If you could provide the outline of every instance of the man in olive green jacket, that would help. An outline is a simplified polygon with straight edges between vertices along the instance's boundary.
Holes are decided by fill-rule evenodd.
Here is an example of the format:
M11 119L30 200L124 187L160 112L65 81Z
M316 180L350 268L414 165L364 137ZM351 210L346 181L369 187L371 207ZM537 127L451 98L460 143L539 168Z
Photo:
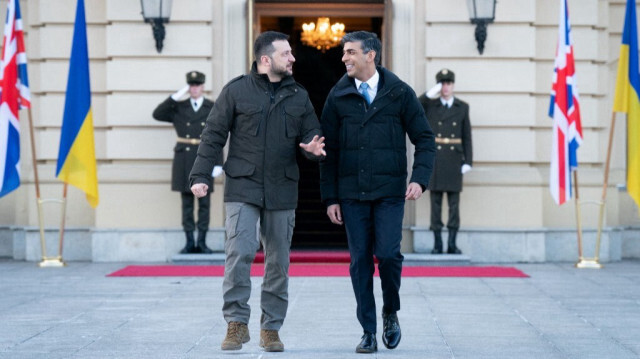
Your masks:
M256 223L260 219L260 238L265 252L265 269L261 297L261 324L260 345L267 351L284 351L284 346L277 335L287 312L289 253L293 231L298 195L299 170L296 161L296 151L299 146L307 158L318 160L325 155L320 126L306 90L292 79L293 58L287 35L275 32L265 32L256 39L254 49L256 58L250 74L241 76L231 81L224 87L207 120L191 175L191 190L198 197L206 195L208 187L212 185L210 174L230 135L228 155L223 168L226 174L224 201L226 210L225 275L223 286L223 313L228 325L227 334L222 344L222 350L239 350L249 338L247 325L250 313L248 302L251 288L250 277L250 266L259 247L256 237Z

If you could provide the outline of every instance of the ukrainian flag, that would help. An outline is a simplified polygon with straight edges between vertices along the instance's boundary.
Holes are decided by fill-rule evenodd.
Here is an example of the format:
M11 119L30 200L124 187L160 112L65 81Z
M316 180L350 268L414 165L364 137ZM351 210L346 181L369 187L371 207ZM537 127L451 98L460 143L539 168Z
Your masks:
M640 205L640 72L638 58L638 43L635 0L627 0L625 20L621 45L614 101L613 111L627 113L627 191L639 207Z
M87 200L94 209L99 201L97 177L90 89L89 66L84 0L78 0L71 54L63 120L56 174L59 179L80 189L86 193Z

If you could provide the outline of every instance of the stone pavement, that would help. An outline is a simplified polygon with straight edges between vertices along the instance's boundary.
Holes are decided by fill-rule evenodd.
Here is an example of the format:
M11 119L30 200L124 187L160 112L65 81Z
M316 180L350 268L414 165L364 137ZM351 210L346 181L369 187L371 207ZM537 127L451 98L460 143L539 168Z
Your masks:
M65 268L38 268L34 263L0 259L0 358L313 358L573 358L640 358L640 260L609 263L601 270L574 269L571 263L514 264L531 278L403 278L401 293L402 307L399 316L404 338L396 350L387 350L380 341L381 323L378 330L379 352L373 355L354 353L362 331L355 317L355 302L348 277L328 278L293 277L290 281L290 303L288 316L280 333L286 349L284 353L263 353L259 347L259 293L261 280L254 277L251 304L254 311L249 326L252 339L239 352L222 352L219 347L227 326L221 315L221 277L205 277L108 278L104 275L126 266L121 263L98 263L72 262ZM381 305L380 285L376 278L376 296L379 309Z

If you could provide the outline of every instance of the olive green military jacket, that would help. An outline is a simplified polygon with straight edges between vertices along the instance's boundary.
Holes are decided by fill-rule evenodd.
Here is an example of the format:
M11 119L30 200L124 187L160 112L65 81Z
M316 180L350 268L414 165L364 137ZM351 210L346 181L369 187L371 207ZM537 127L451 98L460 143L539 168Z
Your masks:
M275 92L266 74L257 74L255 61L251 73L232 80L224 87L207 120L198 150L197 157L190 176L191 184L204 183L211 185L210 174L215 163L222 154L222 150L229 138L228 156L223 167L226 175L224 201L249 203L270 210L293 209L297 207L299 171L296 160L296 151L300 150L310 159L320 159L300 149L299 142L309 143L315 135L321 135L320 125L306 90L291 77L285 77Z

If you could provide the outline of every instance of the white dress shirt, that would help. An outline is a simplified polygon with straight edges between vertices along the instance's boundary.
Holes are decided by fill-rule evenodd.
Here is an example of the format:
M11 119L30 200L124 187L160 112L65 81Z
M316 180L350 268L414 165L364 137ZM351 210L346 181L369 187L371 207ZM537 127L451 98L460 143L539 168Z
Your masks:
M203 96L202 96L197 99L190 98L190 101L193 109L197 112L200 108L203 102L204 98Z
M377 93L379 78L379 74L376 69L375 74L368 80L365 82L367 83L369 87L368 87L367 91L372 102L373 102ZM361 81L357 79L355 79L355 83L356 87L360 92L360 84L364 81Z
M451 107L454 101L454 97L453 96L448 99L450 100L446 100L442 97L440 97L440 98L442 105L448 108L452 108Z

